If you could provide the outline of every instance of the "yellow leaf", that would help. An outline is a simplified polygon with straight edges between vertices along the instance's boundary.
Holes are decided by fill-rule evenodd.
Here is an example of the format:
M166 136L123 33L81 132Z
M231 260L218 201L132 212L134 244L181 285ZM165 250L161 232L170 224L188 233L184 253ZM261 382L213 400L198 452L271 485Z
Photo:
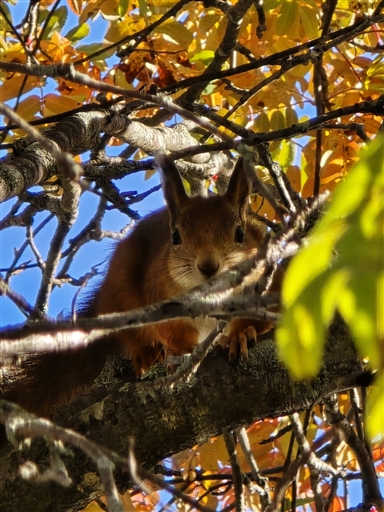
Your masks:
M14 74L11 78L7 78L0 87L0 98L3 103L11 99L16 97L19 93L23 84L23 94L27 93L33 89L42 82L39 77L28 76L26 80L24 85L25 75L18 75Z
M369 134L377 134L382 122L381 118L380 118L376 116L368 115L363 118L364 120L364 127L368 135Z
M218 460L224 463L228 463L228 453L226 449L225 443L222 436L220 436L204 444L198 448L199 457L199 461L201 466L204 471L217 471L218 467Z
M84 509L80 512L102 512L103 509L100 506L96 501L93 501ZM105 499L103 495L101 498L100 498L103 503L105 503Z
M41 105L41 100L39 96L35 95L32 95L21 101L18 107L18 113L21 117L27 121L31 121L35 118L35 114L40 111Z
M110 42L115 42L125 37L133 34L145 28L146 24L144 18L140 16L134 16L132 15L127 18L122 18L117 20L111 24L105 36L105 39ZM151 22L155 21L156 17L150 17ZM110 2L106 2L107 4Z
M99 9L102 14L102 15L109 16L120 16L119 9L120 0L102 0L99 4Z
M156 174L157 171L154 169L150 169L146 171L145 172L144 178L145 180L146 181L151 178L154 174Z
M48 116L62 113L76 108L82 104L67 96L63 96L54 94L47 94L43 106L43 115Z
M127 82L126 77L126 73L117 68L115 72L114 79L114 85L121 87L127 90L133 90L133 88L132 84Z
M359 468L355 455L350 448L345 442L342 442L337 450L336 455L336 462L339 467L343 467L347 466L350 471L357 471Z
M171 19L157 27L155 30L158 33L165 34L180 45L180 49L184 49L187 50L189 46L193 39L193 35L188 29L185 25L175 20Z
M296 110L291 107L287 107L285 110L285 115L286 121L285 125L288 127L298 123L298 116Z
M204 34L207 34L213 27L216 23L218 23L221 18L221 16L217 13L210 13L203 16L200 21L199 26L200 31Z
M10 45L6 47L5 51L1 51L1 61L6 62L25 63L25 51L21 44L22 43L16 43Z

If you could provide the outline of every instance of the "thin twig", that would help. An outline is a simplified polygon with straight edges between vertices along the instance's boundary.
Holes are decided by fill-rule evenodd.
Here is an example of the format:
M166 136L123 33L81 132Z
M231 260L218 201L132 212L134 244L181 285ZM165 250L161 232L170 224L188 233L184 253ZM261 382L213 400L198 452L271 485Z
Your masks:
M223 436L228 454L230 462L232 469L232 474L235 497L235 506L236 512L245 512L245 505L243 485L243 480L240 465L238 459L234 435L232 432L224 432Z
M239 443L246 459L251 469L252 476L256 485L256 489L260 496L261 505L263 511L270 503L270 490L268 485L268 481L265 477L261 476L258 466L257 462L252 452L248 436L245 428L244 427L239 430L237 434Z
M26 249L30 245L27 239L15 253L14 259L8 269L4 280L8 283L15 269L17 263ZM33 232L34 237L54 218L54 214L50 214L39 224Z
M20 310L23 314L27 317L33 313L34 307L27 302L25 298L16 292L5 282L0 275L0 296L7 296Z
M80 185L64 177L62 180L64 190L61 203L62 211L62 215L51 243L40 287L35 305L35 311L36 317L47 311L50 294L52 290L54 274L61 258L62 247L66 236L70 230L77 216L78 208L78 203L80 195Z
M120 500L113 475L114 464L110 456L106 455L106 450L102 449L95 443L87 439L74 431L60 427L45 419L39 418L32 414L24 412L20 407L0 399L0 422L5 424L8 437L17 447L19 444L17 439L21 438L34 438L41 437L57 443L59 440L63 443L69 443L80 449L97 464L100 476L103 483L109 512L124 512L124 508ZM51 466L48 471L40 475L36 466L32 463L25 467L22 474L26 478L32 478L35 480L39 478L58 481L62 481L62 472L65 467L60 457L60 463L58 466L58 451L53 458L56 460L56 467ZM60 444L57 448L60 450Z
M119 458L123 464L127 467L134 482L143 490L147 489L145 482L146 480L159 487L171 493L173 497L180 499L195 509L201 512L213 512L210 508L201 504L177 488L171 485L165 480L140 466L137 461L133 451L133 442L132 440L128 458L128 460Z
M324 400L327 419L328 423L341 432L344 439L355 455L361 469L363 478L363 483L368 502L375 505L380 509L382 506L383 502L374 466L364 444L358 437L352 428L345 416L339 411L338 400L336 394L328 397Z
M205 340L197 345L191 355L187 357L185 361L174 373L164 377L159 377L152 381L144 383L143 386L152 388L158 386L162 387L165 386L171 387L180 380L184 380L186 382L196 373L201 363L206 357L213 346L217 338L222 332L227 322L223 321L219 321L216 327L208 335Z

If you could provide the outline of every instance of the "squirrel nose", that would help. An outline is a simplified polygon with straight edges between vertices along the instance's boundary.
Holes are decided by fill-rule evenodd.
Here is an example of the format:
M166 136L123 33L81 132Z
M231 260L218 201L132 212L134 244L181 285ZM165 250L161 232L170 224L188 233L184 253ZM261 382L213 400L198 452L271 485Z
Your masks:
M215 261L211 261L207 260L209 261L205 261L201 264L198 264L198 268L201 274L207 279L208 279L213 276L218 272L219 268L219 263Z

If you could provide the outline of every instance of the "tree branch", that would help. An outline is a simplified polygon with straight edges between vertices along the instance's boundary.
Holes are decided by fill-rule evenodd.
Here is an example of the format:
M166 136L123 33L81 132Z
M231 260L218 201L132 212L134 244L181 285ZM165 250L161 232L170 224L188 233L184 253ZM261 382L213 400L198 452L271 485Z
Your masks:
M347 385L352 385L361 371L361 366L348 334L343 327L334 324L330 333L330 349L326 353L325 365L319 375L311 381L294 382L278 359L274 343L266 338L250 350L249 362L232 367L228 362L226 354L206 358L188 382L178 380L172 388L143 382L128 383L123 386L121 380L108 376L108 367L91 389L72 403L58 410L55 419L60 424L80 432L87 432L87 437L122 455L127 453L129 436L135 439L135 452L139 464L150 467L170 455L195 444L207 441L225 430L237 429L260 419L285 415L308 408L320 402L325 395L342 390ZM17 512L26 507L37 512L48 508L54 512L75 503L85 503L81 483L89 470L89 464L86 458L80 454L65 462L74 484L69 490L56 487L29 485L19 479L9 480L6 488L0 495L0 502L10 512ZM25 454L14 453L11 460L7 457L0 460L0 479L9 478L12 466L15 470ZM96 481L86 489L88 501L101 492ZM38 461L42 455L42 446L37 443L28 456ZM120 490L125 490L127 483L126 475L116 472L116 478ZM114 375L113 367L109 366L109 375ZM227 397L237 397L231 401Z

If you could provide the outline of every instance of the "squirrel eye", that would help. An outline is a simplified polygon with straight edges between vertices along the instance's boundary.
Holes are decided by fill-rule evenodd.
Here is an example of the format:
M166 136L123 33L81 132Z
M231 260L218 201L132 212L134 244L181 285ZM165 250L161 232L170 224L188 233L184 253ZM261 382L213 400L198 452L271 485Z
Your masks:
M176 246L177 245L181 245L182 242L180 234L178 229L175 229L172 234L171 237L172 244Z
M240 227L242 226L237 226L235 233L235 242L238 243L243 243L245 235L243 229Z

